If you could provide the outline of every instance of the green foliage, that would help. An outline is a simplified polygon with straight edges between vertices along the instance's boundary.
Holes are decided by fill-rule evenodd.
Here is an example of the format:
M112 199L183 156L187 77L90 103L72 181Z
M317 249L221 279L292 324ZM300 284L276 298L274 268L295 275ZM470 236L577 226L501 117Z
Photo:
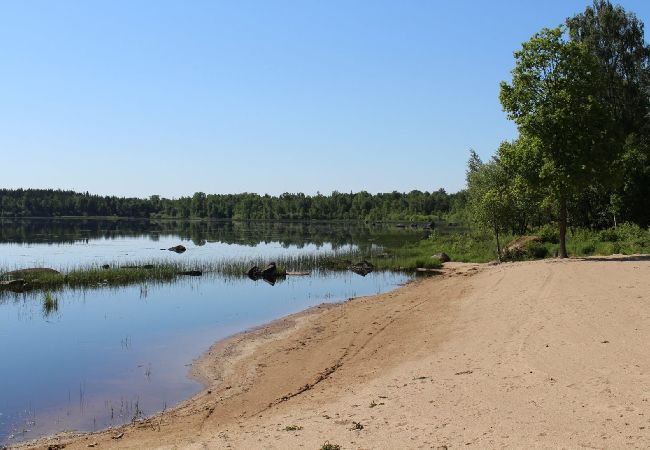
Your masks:
M596 245L593 243L586 243L588 244L584 244L581 248L581 253L584 255L592 255L596 250Z
M499 234L506 228L514 213L511 187L506 172L496 159L488 163L483 163L476 153L472 151L468 163L467 177L468 195L468 204L472 219L480 227L495 232L496 254L498 258L501 252L499 242Z
M428 249L429 254L435 254L440 252L444 252L448 254L452 261L467 262L488 262L496 259L495 254L495 238L493 234L482 230L477 231L470 231L446 234L432 233L427 241L422 241L421 246ZM508 242L513 237L509 235L504 235L504 242Z
M527 257L530 259L542 259L547 257L549 253L549 249L542 243L533 241L528 244L525 249Z
M544 243L559 244L559 232L556 224L547 223L541 226L536 230L534 234L540 237Z
M616 229L611 228L609 229L605 229L600 231L599 234L599 239L604 242L614 242L618 241L619 237L618 233L617 233Z
M614 123L611 107L602 94L607 88L605 73L597 59L584 44L566 39L564 28L544 29L522 45L522 49L515 53L516 65L512 73L512 83L501 82L500 100L509 118L515 121L521 134L536 145L528 145L528 150L536 153L532 159L539 163L539 168L528 181L531 186L540 186L559 202L560 255L565 257L565 233L567 222L567 203L570 198L597 180L603 182L611 178L611 171L622 150L622 145L613 141L609 132Z
M108 197L58 190L16 189L0 189L0 217L110 216L146 218L152 217L206 219L229 219L242 221L255 220L366 220L370 221L411 220L429 221L449 213L455 201L456 194L449 194L442 190L431 192L423 192L416 190L406 193L397 192L373 194L364 191L356 193L342 193L335 191L328 196L285 193L279 196L260 195L251 193L221 195L198 192L191 197L169 199L152 196L148 199Z

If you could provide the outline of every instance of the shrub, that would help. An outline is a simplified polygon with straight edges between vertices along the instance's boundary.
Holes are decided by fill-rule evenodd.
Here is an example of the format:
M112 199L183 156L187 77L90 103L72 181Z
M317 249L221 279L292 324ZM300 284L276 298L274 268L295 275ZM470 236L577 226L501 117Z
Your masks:
M622 224L616 229L616 233L618 234L619 240L624 242L633 243L643 239L647 233L641 228L637 224L627 222Z
M586 255L590 255L596 252L596 247L594 243L587 243L582 246L581 249L580 248L582 254Z
M599 240L605 242L614 242L618 241L619 237L617 231L612 228L608 228L610 229L605 229L600 231L599 234Z
M549 223L541 226L536 234L541 238L543 242L558 244L559 242L559 230L557 225Z
M542 243L533 241L529 243L526 247L526 254L528 258L533 259L542 259L548 256L549 251Z

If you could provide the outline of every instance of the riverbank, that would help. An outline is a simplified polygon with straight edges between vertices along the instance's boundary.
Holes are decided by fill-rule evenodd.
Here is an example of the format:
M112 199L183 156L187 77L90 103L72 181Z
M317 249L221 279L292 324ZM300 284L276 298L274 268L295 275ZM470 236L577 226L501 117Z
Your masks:
M561 261L555 260L503 264L499 266L448 264L443 276L416 281L390 293L312 309L218 343L195 364L192 372L206 383L206 390L174 409L129 426L93 434L49 438L24 446L38 448L64 444L66 449L103 448L319 448L327 441L345 448L426 448L471 446L486 447L647 447L650 443L649 393L650 367L646 342L650 339L648 304L650 288L650 258L628 256Z

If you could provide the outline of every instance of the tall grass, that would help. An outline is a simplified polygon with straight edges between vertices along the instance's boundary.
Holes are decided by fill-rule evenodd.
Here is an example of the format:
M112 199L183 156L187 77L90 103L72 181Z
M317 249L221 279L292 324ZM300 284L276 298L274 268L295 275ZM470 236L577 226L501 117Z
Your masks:
M603 230L577 229L569 229L567 235L567 249L569 256L578 257L598 255L607 256L614 254L650 254L650 230L642 228L635 224L625 223L617 227ZM490 232L470 231L465 233L442 234L432 233L428 240L420 242L419 247L424 251L428 251L432 254L443 251L450 255L452 260L466 262L487 262L497 259L495 238ZM519 259L536 259L542 257L553 257L557 255L559 250L559 232L556 224L547 224L528 233L542 238L540 242L531 244L525 251L519 254ZM517 236L506 234L501 237L502 248L506 248Z
M59 305L58 298L53 296L51 292L47 291L44 295L43 300L43 312L46 316L52 313L57 311Z

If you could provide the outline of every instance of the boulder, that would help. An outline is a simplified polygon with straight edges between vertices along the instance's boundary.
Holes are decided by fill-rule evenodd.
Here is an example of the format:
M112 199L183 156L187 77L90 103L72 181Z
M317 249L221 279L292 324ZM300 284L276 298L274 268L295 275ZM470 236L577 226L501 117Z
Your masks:
M506 246L505 251L510 252L516 252L525 251L527 246L534 242L542 242L542 238L537 236L532 236L524 235L517 238L511 242Z
M257 280L262 277L262 271L256 266L254 266L250 268L249 269L246 273L249 278L253 280Z
M266 278L271 278L276 277L277 273L277 267L275 262L270 262L261 272L263 277Z
M183 247L185 246L178 244L180 245L174 246L176 247L171 247L167 250L172 251L173 251L177 253L182 253L186 251L186 247Z
M373 265L369 262L365 260L362 260L362 261L355 263L350 266L350 270L355 273L362 276L365 276L370 273L374 270L374 265Z
M432 254L432 258L438 259L441 263L451 262L451 258L445 252L441 252L433 255Z

